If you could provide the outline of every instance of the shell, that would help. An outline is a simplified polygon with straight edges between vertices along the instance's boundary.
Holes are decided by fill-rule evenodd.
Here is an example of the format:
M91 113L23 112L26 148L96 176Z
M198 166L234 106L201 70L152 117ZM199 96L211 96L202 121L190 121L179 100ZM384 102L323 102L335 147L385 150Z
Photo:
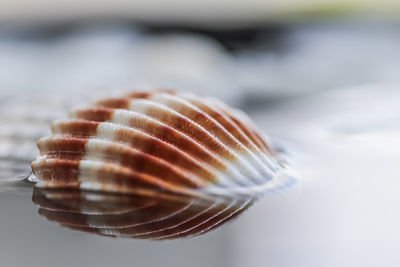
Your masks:
M36 186L43 188L68 188L123 193L129 194L154 190L189 195L208 195L255 194L287 184L288 180L276 156L261 132L257 129L246 115L227 106L215 99L186 92L156 90L148 92L135 92L119 98L108 98L97 101L90 107L71 111L68 119L54 122L51 127L53 135L42 139L37 143L41 154L32 164L33 173L38 182Z
M106 194L92 191L45 189L34 188L33 201L39 208L39 214L49 220L71 229L111 237L119 237L160 240L191 237L206 233L219 227L235 218L252 205L255 200L251 198L243 199L215 198L207 200L196 198L178 197L174 195L161 194L151 195L134 195Z

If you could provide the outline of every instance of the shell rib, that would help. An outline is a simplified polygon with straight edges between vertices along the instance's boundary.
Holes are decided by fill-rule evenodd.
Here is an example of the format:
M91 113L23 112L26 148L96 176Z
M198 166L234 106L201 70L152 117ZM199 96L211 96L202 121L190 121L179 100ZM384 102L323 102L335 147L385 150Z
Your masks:
M97 101L90 107L71 111L69 119L57 121L52 124L52 136L41 139L37 144L41 154L32 164L33 173L38 181L37 186L47 188L70 188L122 193L136 193L141 190L157 190L189 195L220 194L255 194L284 185L287 181L277 160L275 154L257 129L245 115L236 110L232 109L215 99L184 92L157 90L150 92L136 92L120 98L109 98Z

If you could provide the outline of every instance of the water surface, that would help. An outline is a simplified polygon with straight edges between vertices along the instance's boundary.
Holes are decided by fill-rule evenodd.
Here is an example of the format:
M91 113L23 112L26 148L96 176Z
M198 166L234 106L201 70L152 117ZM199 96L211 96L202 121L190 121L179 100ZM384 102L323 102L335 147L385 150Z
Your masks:
M0 238L0 255L5 266L108 266L117 264L121 266L188 266L251 266L398 266L400 259L398 252L400 245L400 217L397 213L400 185L398 178L398 160L400 156L400 148L398 119L400 115L398 105L400 94L396 86L373 85L368 87L344 89L310 97L288 100L272 105L248 109L250 115L260 127L285 148L290 157L288 161L297 172L299 183L287 191L269 194L256 203L235 220L213 231L197 237L163 241L156 241L122 238L111 238L60 227L58 223L46 221L32 202L32 191L0 192Z

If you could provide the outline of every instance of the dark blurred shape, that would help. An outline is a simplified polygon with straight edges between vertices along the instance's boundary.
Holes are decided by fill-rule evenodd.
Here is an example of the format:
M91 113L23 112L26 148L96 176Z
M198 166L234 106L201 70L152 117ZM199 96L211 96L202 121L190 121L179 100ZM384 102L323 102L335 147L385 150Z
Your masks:
M154 35L167 34L196 34L210 38L218 42L226 49L231 52L236 52L242 50L246 50L253 49L257 51L265 49L266 47L279 49L283 45L281 41L285 36L288 27L283 24L268 24L260 26L246 27L237 29L223 28L211 28L191 27L179 25L168 25L146 24L141 24L144 31ZM268 39L268 44L264 41Z
M71 229L111 237L121 237L160 240L197 236L219 227L235 218L253 204L255 200L251 198L243 199L232 199L226 198L204 199L190 198L174 195L164 194L160 192L146 193L139 195L127 195L107 194L87 191L69 190L39 189L35 188L33 195L33 201L39 208L39 214L49 220Z
M139 23L134 20L117 20L119 21L94 19L92 20L81 20L48 24L49 23L40 23L31 25L27 24L20 24L5 26L0 24L0 37L29 42L59 41L63 38L67 38L85 27L91 27L99 29L103 28L112 31L124 31L126 35L132 35L139 34L144 37L148 36L152 37L174 35L187 36L194 35L203 36L218 42L224 48L228 51L234 53L238 51L252 49L258 51L268 49L279 50L286 47L284 43L287 34L290 30L290 25L286 23L271 23L235 28L221 28L205 27L168 23L170 24L152 23Z

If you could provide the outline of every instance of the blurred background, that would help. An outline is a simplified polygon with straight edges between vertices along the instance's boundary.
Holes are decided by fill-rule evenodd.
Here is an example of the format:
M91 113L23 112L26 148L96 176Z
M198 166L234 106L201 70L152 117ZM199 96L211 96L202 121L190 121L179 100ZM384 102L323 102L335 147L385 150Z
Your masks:
M232 223L209 234L192 239L161 242L109 239L63 229L40 218L31 200L31 192L0 191L0 262L6 266L107 266L114 264L121 266L286 266L400 266L400 217L396 211L400 202L398 173L400 153L400 2L396 0L323 0L182 1L178 0L92 1L0 0L0 166L7 166L10 159L23 163L8 170L4 177L29 172L29 163L36 155L35 141L48 133L48 122L64 116L69 108L102 96L135 89L162 87L193 91L218 97L229 104L243 109L283 150L291 167L297 172L298 184L280 195L269 195Z

